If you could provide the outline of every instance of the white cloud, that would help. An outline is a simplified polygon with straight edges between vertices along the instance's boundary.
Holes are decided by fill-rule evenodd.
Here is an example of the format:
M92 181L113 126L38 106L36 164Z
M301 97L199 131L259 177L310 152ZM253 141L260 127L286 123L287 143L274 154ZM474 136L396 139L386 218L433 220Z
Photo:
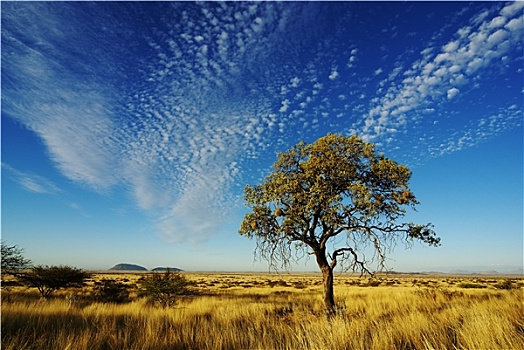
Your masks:
M63 191L52 182L42 176L29 173L18 170L5 163L1 164L2 169L6 170L21 187L30 192L41 194L57 194Z
M495 32L489 35L489 36L487 40L488 44L492 46L495 46L499 44L507 38L509 34L506 30L500 29Z
M514 33L522 35L522 31L524 28L524 15L523 17L515 18L508 22L504 27L513 33Z
M502 26L506 23L506 17L502 16L498 16L494 18L493 18L489 24L488 23L488 28L492 29L494 28L498 28Z
M454 98L460 91L460 90L456 88L452 88L448 90L447 94L447 98L450 99Z
M329 74L329 79L332 80L334 80L338 78L339 74L337 69L335 68L333 68L330 75Z
M283 100L281 106L279 110L279 112L284 113L288 110L290 101L287 99L285 100Z
M515 1L510 3L503 8L502 9L500 13L503 16L507 17L507 18L516 16L517 15L522 15L522 11L524 8L524 2L520 1Z
M510 18L517 15L517 10L524 6L512 3L505 6L500 12L501 16L490 18L490 12L486 11L474 17L471 26L464 27L457 31L455 38L442 46L441 51L434 54L435 48L430 47L422 51L422 58L413 64L411 69L404 72L405 77L401 86L391 85L388 91L371 106L364 122L353 125L352 129L362 129L361 134L365 135L367 139L376 141L382 137L386 137L390 125L403 124L399 120L406 121L406 113L428 105L444 96L451 100L459 91L458 87L465 84L483 69L488 67L501 57L516 44L523 34L518 32L523 15L516 18ZM395 118L377 118L385 113Z
M444 52L448 53L452 52L451 53L455 52L458 48L460 44L459 41L454 40L456 41L451 41L445 45L444 44L443 48L442 48Z
M458 131L454 131L448 136L438 142L438 145L429 147L429 156L436 157L474 147L481 143L493 138L509 130L522 126L522 115L524 111L520 108L513 105L499 109L498 113L483 117L476 121L471 121L465 126L463 130Z

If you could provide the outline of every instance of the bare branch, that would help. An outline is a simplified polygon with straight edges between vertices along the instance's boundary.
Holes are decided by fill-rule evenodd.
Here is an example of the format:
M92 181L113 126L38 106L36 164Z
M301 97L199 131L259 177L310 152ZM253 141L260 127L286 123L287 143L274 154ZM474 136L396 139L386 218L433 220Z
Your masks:
M351 264L354 270L357 265L360 267L361 275L368 274L371 276L374 276L374 273L369 270L366 266L366 265L365 261L359 260L358 256L354 249L350 247L344 247L346 248L342 248L336 249L330 257L331 259L330 267L333 269L335 268L337 264L337 260L338 256L344 256L344 252L349 252L353 257L353 263Z

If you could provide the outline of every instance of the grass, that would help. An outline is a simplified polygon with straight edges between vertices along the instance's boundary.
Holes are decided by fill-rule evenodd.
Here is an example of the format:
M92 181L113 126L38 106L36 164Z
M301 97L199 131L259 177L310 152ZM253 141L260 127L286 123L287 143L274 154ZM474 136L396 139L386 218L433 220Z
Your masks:
M474 278L400 277L388 277L380 280L380 285L348 276L336 277L335 293L339 309L337 317L327 319L322 309L320 275L204 274L187 274L201 292L198 296L181 298L175 307L163 309L136 297L136 291L131 293L131 302L121 304L99 303L92 298L91 291L95 281L104 278L113 278L134 286L141 274L96 275L88 286L80 290L65 290L48 300L41 300L36 292L22 287L10 287L2 290L2 349L257 349L487 349L524 349L524 279L512 279L513 289L499 289L502 279L480 280ZM461 284L482 284L485 288L460 288Z

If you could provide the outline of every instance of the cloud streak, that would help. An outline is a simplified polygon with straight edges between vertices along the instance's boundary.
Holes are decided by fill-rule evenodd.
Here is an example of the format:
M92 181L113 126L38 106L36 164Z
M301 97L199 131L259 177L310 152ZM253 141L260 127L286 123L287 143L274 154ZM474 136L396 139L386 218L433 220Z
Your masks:
M2 163L2 169L6 170L11 176L21 187L30 192L40 194L58 194L62 192L60 188L52 182L42 176L29 173L18 170L9 165L5 163Z

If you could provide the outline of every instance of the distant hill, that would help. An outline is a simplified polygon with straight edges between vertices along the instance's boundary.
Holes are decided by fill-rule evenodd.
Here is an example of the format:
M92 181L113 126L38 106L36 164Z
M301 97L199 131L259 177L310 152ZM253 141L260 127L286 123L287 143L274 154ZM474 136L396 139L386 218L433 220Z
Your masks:
M122 263L118 264L109 269L110 270L129 271L146 271L148 270L144 267L138 265L126 263Z
M524 270L522 269L508 270L502 271L504 272L493 270L481 270L477 271L471 270L466 270L459 269L455 270L451 270L446 274L457 275L484 275L488 276L503 275L522 275L524 274Z
M153 269L150 271L160 272L164 272L168 270L171 271L175 272L179 271L183 271L183 270L178 268L172 267L157 267Z

